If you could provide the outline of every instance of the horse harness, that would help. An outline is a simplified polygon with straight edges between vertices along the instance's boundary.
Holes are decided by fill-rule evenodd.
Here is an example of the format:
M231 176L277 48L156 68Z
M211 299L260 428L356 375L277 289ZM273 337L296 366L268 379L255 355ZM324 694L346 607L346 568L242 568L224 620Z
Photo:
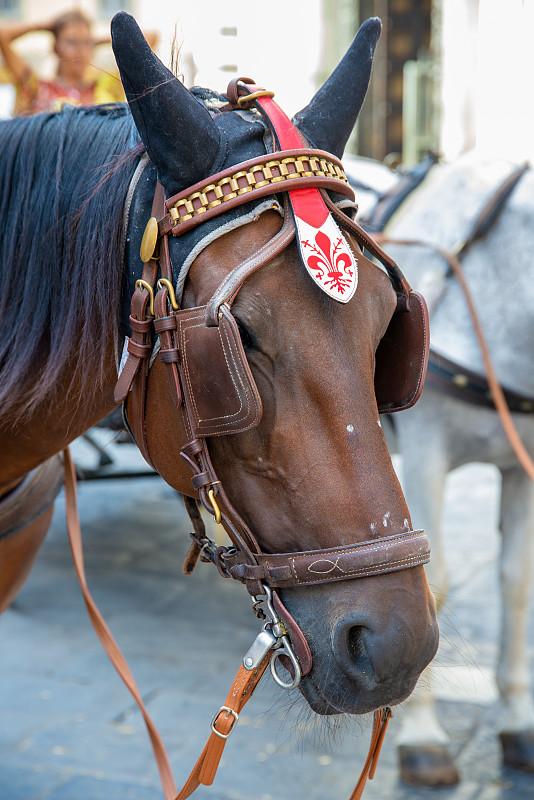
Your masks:
M252 597L254 613L263 621L262 629L244 658L226 702L212 720L212 733L188 781L177 796L166 754L130 675L89 594L84 578L80 543L72 544L82 589L92 622L117 670L138 702L150 735L167 800L184 800L201 784L212 784L226 740L235 726L240 711L269 665L275 681L285 689L295 688L312 667L312 657L305 637L283 604L276 590L376 575L422 565L429 561L429 543L423 531L411 531L346 546L294 553L263 553L254 535L228 499L210 458L208 438L245 431L259 424L262 413L261 397L247 361L232 305L245 280L281 252L294 240L298 223L295 208L301 211L303 198L334 220L382 263L397 294L397 309L376 354L375 389L379 410L388 413L413 406L422 391L428 352L428 318L423 298L412 290L396 263L326 195L326 190L354 199L339 159L329 153L305 147L299 134L268 93L244 78L230 83L226 111L255 107L269 123L276 151L236 165L166 199L161 184L156 185L152 208L141 246L143 272L132 295L130 315L131 336L127 342L127 355L115 387L115 401L124 403L125 416L144 458L152 465L145 427L149 372L154 353L154 333L159 337L159 359L165 365L171 397L183 420L182 463L191 480L191 497L183 497L193 525L192 543L184 563L184 573L191 574L199 558L214 563L222 576L243 582ZM225 277L206 306L181 309L175 295L168 236L178 236L212 217L250 201L284 193L284 221L278 233ZM359 798L368 777L372 777L391 711L386 708L375 712L370 752L351 800ZM198 502L227 530L232 546L218 546L207 537ZM74 466L66 453L65 474L68 513L76 538L79 525L75 511ZM279 659L291 677L285 681L278 672ZM357 262L365 258L357 251Z

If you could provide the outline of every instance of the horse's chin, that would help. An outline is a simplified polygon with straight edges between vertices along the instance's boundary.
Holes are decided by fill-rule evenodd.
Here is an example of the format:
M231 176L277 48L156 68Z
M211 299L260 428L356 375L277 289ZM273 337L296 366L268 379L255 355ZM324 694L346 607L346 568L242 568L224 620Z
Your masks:
M324 695L313 679L312 674L303 679L300 685L300 691L313 712L321 716L328 716L348 714L353 715L362 715L370 713L382 707L398 705L409 697L415 687L416 681L407 685L400 694L397 686L395 692L388 693L382 688L374 692L354 696L348 689L344 692L340 691L334 698L330 686L328 700Z

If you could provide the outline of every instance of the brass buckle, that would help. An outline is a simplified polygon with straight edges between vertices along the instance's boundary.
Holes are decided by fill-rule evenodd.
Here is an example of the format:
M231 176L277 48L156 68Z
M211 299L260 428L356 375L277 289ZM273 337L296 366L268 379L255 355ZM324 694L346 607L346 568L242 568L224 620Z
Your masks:
M176 311L180 308L176 300L174 288L170 280L166 278L160 278L157 283L158 289L167 288L172 308Z
M138 279L135 284L136 289L140 287L146 289L149 293L150 299L149 308L149 312L152 317L154 317L154 291L152 286L148 282L143 279Z

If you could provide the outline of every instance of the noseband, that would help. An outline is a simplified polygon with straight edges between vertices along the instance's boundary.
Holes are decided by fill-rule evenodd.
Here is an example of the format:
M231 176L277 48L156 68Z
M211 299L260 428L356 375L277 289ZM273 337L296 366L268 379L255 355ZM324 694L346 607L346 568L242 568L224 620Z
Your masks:
M193 523L192 544L184 564L184 572L191 573L198 559L214 562L222 576L245 583L259 615L270 617L269 630L293 664L294 680L288 685L273 671L280 684L293 687L311 668L311 655L305 638L273 590L328 583L397 571L428 563L430 546L423 531L408 531L347 546L292 553L264 553L254 535L229 500L211 461L208 438L246 431L259 423L262 413L261 398L245 354L232 306L245 280L279 254L295 239L295 215L290 212L290 200L295 189L311 189L338 224L383 263L398 297L397 310L391 323L396 348L392 353L377 351L377 396L380 411L395 410L412 406L422 390L428 347L427 321L424 300L411 288L395 262L328 198L327 190L355 199L338 159L329 153L304 147L278 150L226 169L166 200L159 182L141 247L143 271L132 296L127 360L116 385L115 401L125 403L130 428L147 462L152 463L145 428L145 411L150 363L153 352L153 331L159 336L159 359L165 364L171 397L182 418L187 438L181 446L181 454L191 471L191 493L227 532L233 546L217 546L207 537L195 499L183 497ZM175 297L168 236L177 236L230 209L254 200L284 193L284 223L276 235L226 276L206 305L195 308L181 309ZM228 111L254 104L271 126L274 143L301 137L265 91L244 80L230 84ZM289 644L288 632L297 655L296 659ZM267 646L268 634L257 647ZM365 259L358 251L357 262Z

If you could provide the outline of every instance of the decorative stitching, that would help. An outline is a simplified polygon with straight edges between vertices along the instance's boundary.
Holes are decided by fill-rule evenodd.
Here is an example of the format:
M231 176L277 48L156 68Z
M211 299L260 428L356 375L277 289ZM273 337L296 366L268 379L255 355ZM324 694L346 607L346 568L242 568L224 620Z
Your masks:
M294 563L292 564L296 582L302 584L329 582L336 580L341 580L347 577L353 577L358 574L361 577L369 576L375 574L385 574L388 572L394 571L398 568L420 565L429 561L429 554L408 557L392 561L386 562L371 567L359 568L349 571L337 577L329 577L321 579L313 578L310 580L303 579L301 580L296 572ZM426 561L420 560L426 557Z
M364 553L383 549L383 544L386 542L393 545L399 542L406 542L410 540L420 538L422 539L426 537L423 531L409 531L411 532L395 534L390 537L384 537L377 539L354 544L344 549L339 549L334 548L315 551L305 551L291 554L292 558L297 559L304 556L311 555L315 555L319 556L324 554L328 556L335 550L336 555L341 555L350 554L356 552Z
M237 679L239 676L239 672L236 677L236 681L234 681L234 685L232 688L232 697L236 697L239 692L249 676L249 674L241 674L241 680L237 683Z

